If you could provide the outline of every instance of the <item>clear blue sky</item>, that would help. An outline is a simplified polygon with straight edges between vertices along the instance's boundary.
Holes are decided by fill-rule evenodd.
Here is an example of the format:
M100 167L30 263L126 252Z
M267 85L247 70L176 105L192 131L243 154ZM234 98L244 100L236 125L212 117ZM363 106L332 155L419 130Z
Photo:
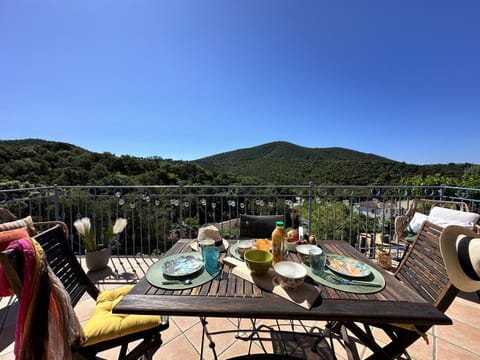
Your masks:
M0 0L0 139L37 138L71 143L92 151L187 160L280 140L308 147L343 147L415 164L480 162L480 0L416 0L309 0L242 0L190 1L134 0L30 1Z

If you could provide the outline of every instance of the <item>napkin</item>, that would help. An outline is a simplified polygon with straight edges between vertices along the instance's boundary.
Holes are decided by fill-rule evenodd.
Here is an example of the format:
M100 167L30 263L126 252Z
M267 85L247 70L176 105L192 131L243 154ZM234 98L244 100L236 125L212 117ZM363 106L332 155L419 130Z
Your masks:
M301 286L294 289L286 289L282 287L274 281L275 275L274 271L271 269L265 274L261 276L256 275L251 273L244 262L238 260L232 257L225 257L223 262L235 266L231 273L245 280L255 284L262 289L266 291L271 292L306 309L309 310L313 305L320 294L320 289L310 284L305 283Z

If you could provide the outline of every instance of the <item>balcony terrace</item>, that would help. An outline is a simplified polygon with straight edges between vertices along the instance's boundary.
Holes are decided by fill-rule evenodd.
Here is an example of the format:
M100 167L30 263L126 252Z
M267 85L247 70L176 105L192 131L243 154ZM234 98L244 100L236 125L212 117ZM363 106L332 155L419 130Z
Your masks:
M61 220L69 226L71 244L85 268L83 247L74 231L73 222L78 218L87 216L93 219L96 227L101 229L110 220L120 216L127 218L128 224L106 270L88 274L103 290L134 282L143 277L148 267L161 257L178 238L194 238L199 225L206 223L219 223L225 237L238 237L237 217L241 214L290 214L292 209L296 208L306 233L315 235L318 240L333 239L345 241L372 256L378 243L367 244L361 241L363 233L383 240L382 246L390 249L394 259L399 260L405 247L394 240L394 217L405 212L413 198L427 198L467 202L471 211L480 211L480 189L470 189L446 187L332 187L308 185L298 186L180 186L112 187L52 187L0 190L0 206L8 208L19 218L30 215L37 221ZM429 330L429 345L421 339L408 350L413 359L480 359L480 348L477 340L480 336L479 299L476 294L461 293L446 313L454 321L452 326L436 326ZM185 359L195 359L199 356L202 328L199 320L185 317L172 317L169 330L161 334L164 342L154 359L177 359L180 352ZM0 359L13 359L13 346L17 305L16 297L0 298ZM249 343L236 338L231 334L222 334L214 337L220 360L248 352ZM210 329L236 329L236 318L228 319L209 319ZM77 304L76 310L82 322L94 304L88 299ZM338 359L346 359L345 349L335 340L334 348ZM259 343L254 342L253 352L262 352ZM102 353L102 358L109 359L113 353ZM307 325L323 327L322 322ZM211 359L208 348L204 358Z

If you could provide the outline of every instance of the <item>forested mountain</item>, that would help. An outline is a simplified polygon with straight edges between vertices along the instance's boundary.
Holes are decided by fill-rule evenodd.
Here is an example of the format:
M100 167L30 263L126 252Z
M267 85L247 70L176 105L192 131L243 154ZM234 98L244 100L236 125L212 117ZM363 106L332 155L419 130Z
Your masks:
M193 161L166 160L159 156L142 158L127 155L117 156L109 152L101 153L92 152L70 144L34 139L24 140L0 140L0 188L51 185L174 185L181 181L187 184L277 184L281 185L314 183L328 185L366 185L370 184L397 185L411 178L434 176L443 182L445 178L460 179L473 164L423 165L411 165L397 162L372 154L368 154L341 148L331 148L315 149L302 147L286 142L275 142L246 149L242 149L211 156Z
M286 142L274 142L250 148L237 150L207 157L193 161L206 169L254 178L264 183L293 184L304 184L311 180L316 184L335 185L400 184L402 179L418 175L424 176L437 174L446 177L461 178L464 172L472 164L424 165L414 165L393 161L383 157L342 148L306 148Z
M215 173L201 168L192 162L183 161L165 160L159 157L140 158L126 155L116 156L108 152L102 153L91 152L73 145L57 142L32 139L25 140L10 140L0 141L0 189L4 187L52 185L154 185L158 184L167 185L176 185L181 181L190 184L223 184L237 181L237 179Z

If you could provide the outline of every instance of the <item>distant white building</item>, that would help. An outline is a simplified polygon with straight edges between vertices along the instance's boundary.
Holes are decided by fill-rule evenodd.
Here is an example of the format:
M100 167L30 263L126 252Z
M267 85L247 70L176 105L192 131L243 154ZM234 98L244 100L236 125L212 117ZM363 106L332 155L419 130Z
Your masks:
M375 198L369 201L355 203L353 207L354 211L362 214L369 218L379 219L382 225L385 219L390 219L396 215L395 210L392 206L390 201L383 202Z

